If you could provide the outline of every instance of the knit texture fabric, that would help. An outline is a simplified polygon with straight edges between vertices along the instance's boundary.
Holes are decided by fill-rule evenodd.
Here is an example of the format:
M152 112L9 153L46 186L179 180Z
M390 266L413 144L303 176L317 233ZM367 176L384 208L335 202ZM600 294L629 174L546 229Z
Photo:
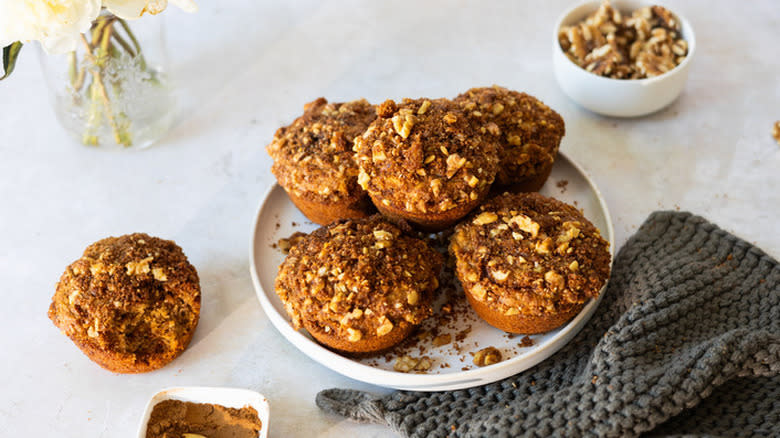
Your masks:
M319 392L316 402L321 409L362 422L384 423L404 436L421 437L607 436L611 437L687 435L708 436L780 436L780 268L777 262L756 247L724 231L700 217L680 212L657 212L652 214L616 257L609 285L595 315L577 336L556 354L529 370L499 382L465 390L429 393L398 391L382 398L354 390L332 389Z

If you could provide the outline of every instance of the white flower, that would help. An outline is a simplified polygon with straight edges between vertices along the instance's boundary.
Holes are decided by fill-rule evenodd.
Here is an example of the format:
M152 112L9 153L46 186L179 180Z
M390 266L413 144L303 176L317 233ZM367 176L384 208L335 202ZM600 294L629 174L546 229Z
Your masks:
M140 17L145 13L155 15L163 11L167 8L168 0L103 0L103 5L111 12L121 18L126 19L135 19ZM197 11L197 6L193 0L169 0L175 5L187 12L193 12Z
M101 0L0 0L0 47L4 47L16 41L26 42L35 40L40 41L44 49L50 53L64 53L75 49L81 34L89 29L92 21L99 15L101 7Z

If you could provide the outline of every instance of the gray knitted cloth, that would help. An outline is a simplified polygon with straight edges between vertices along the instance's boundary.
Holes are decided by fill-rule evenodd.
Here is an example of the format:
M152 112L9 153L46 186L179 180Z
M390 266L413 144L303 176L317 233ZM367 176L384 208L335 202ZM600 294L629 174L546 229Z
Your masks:
M386 424L406 437L482 436L497 437L522 436L624 436L653 435L780 436L780 265L758 249L691 213L655 212L620 251L616 259L608 289L595 315L582 331L558 353L528 371L495 383L466 390L429 393L399 391L382 398L354 390L332 389L319 392L316 401L321 409L359 421Z

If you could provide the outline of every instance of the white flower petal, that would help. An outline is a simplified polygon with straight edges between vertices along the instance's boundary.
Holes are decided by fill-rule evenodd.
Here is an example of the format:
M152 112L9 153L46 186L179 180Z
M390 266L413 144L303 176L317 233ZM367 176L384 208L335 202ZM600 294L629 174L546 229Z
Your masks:
M193 13L198 11L198 6L194 0L170 0L170 2L176 6L184 11L189 13Z
M36 40L41 42L46 51L56 53L61 53L74 49L81 33L89 29L92 21L98 16L101 6L101 0L0 0L0 46L4 46L16 41L28 42Z
M148 0L103 0L103 4L110 12L119 17L125 19L135 19L141 17L145 9Z
M41 44L46 53L55 54L67 53L77 49L80 38L80 33L75 35L66 35L58 38L52 37L42 40L41 39Z
M167 7L168 0L149 0L145 8L145 12L155 15L160 13L164 11Z

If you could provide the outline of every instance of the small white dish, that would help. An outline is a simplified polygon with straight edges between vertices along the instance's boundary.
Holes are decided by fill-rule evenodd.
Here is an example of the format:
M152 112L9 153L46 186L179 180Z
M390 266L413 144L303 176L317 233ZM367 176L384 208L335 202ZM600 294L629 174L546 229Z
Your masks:
M686 83L691 62L696 53L696 42L693 29L688 21L676 11L669 8L681 21L681 35L688 45L688 53L683 62L672 70L662 75L645 79L614 79L600 76L589 72L572 62L565 54L559 43L558 34L561 27L576 24L598 9L602 1L586 1L565 11L556 22L553 33L553 64L555 77L562 91L579 105L599 114L617 117L634 117L646 115L662 109L674 101L681 93ZM612 0L612 6L624 14L642 7L661 3L651 0Z
M165 400L176 400L188 402L216 404L232 408L240 408L249 406L255 409L262 424L261 430L258 438L268 438L269 422L269 405L267 399L257 392L245 389L218 387L177 387L165 389L153 395L147 405L139 427L137 438L146 438L147 424L154 406Z
M579 314L565 325L548 333L530 336L534 346L518 348L519 337L514 338L484 322L469 307L468 312L459 313L447 327L438 327L444 333L449 333L455 341L447 345L426 349L424 354L432 360L435 366L423 374L397 372L393 369L394 361L399 355L391 351L387 354L358 358L341 355L320 345L304 330L294 330L282 303L275 292L274 283L279 264L286 258L274 245L281 238L286 238L296 231L309 232L319 227L307 220L293 204L283 189L274 183L260 202L250 244L250 270L258 298L268 318L279 332L292 344L315 361L347 377L380 386L398 389L422 391L438 391L468 388L494 382L528 369L555 353L577 334L595 312L606 286L597 299L591 300ZM540 192L577 206L610 242L610 253L614 255L614 232L605 202L597 188L582 169L560 152L550 177ZM496 364L480 368L473 365L470 353L489 346L499 349L505 359ZM434 317L422 325L422 331L429 322L435 324ZM457 343L464 348L452 347ZM418 357L423 354L408 353Z

